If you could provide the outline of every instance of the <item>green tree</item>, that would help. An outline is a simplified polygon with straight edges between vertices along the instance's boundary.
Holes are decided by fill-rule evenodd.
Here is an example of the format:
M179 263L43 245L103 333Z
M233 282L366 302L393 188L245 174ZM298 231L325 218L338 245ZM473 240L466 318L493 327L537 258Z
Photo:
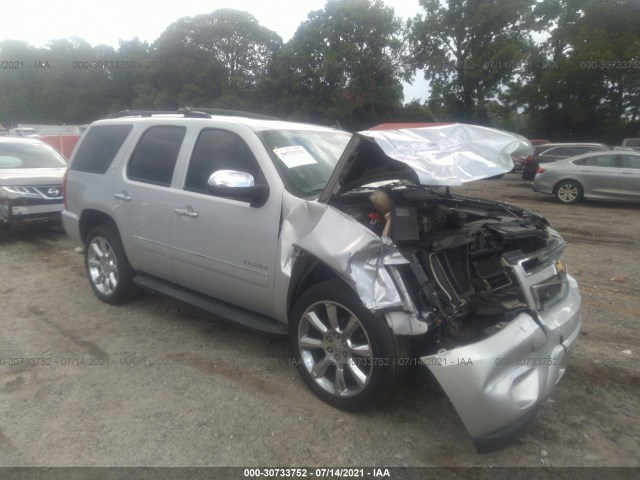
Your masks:
M177 104L210 105L236 107L238 103L247 103L247 98L251 98L256 84L266 74L268 65L274 54L282 46L282 39L274 32L260 25L253 15L232 9L221 9L208 14L182 18L170 25L154 44L155 54L154 59L158 62L157 87L171 95Z
M273 63L270 76L261 86L266 108L277 113L291 114L294 118L319 121L332 124L338 122L345 128L361 128L371 125L401 106L402 90L400 80L404 75L402 67L403 46L401 37L402 25L391 8L385 6L381 0L329 0L323 10L311 12Z
M489 102L495 99L504 85L526 67L526 60L532 44L530 28L533 24L532 8L533 0L420 0L420 4L425 11L424 15L419 15L409 22L409 40L412 50L412 60L414 68L425 68L425 76L431 83L432 92L429 101L429 107L438 118L486 124L489 120L488 108Z
M548 39L540 45L528 77L520 85L514 85L512 98L525 108L529 121L529 129L551 137L599 140L617 143L624 135L624 128L632 127L640 118L640 4L625 0L544 0L538 6L539 27L548 32Z
M0 115L14 123L22 122L45 123L79 123L91 121L103 115L109 108L111 101L110 81L108 72L103 68L80 68L79 63L112 58L114 51L110 46L92 46L82 39L69 38L50 41L46 48L34 48L26 44L11 41L3 42L0 51L3 58L7 55L23 62L25 67L17 70L2 71L0 78Z
M153 107L154 94L150 97L141 92L155 91L152 75L154 70L152 59L153 53L149 43L141 41L137 36L130 40L120 40L119 45L108 70L111 106L114 111L133 108L140 109Z
M34 75L32 67L39 56L39 51L27 43L13 40L0 41L0 58L7 62L7 68L0 69L0 123L7 127L28 120L27 113L31 106L34 93L39 89Z

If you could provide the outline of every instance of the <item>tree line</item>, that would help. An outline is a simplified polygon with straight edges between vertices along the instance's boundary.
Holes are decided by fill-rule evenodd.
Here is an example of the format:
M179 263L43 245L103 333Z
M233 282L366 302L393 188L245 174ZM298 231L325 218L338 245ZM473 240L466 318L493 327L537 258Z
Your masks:
M248 13L228 8L175 21L152 44L136 39L120 41L118 48L104 45L93 46L79 38L57 39L39 49L19 40L0 41L0 122L6 125L20 123L86 123L124 109L224 108L259 112L284 118L340 126L348 130L364 129L384 121L458 121L503 128L542 138L619 142L624 136L638 136L640 125L640 0L420 0L420 13L405 23L380 0L328 0L323 10L312 11L287 43ZM427 101L414 100L404 105L402 82L413 79L422 74L430 82Z

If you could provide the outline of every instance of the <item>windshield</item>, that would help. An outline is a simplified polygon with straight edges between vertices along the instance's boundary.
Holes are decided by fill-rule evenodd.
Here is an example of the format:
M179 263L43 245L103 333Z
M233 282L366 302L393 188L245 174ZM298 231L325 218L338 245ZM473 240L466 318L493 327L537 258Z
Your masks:
M55 168L66 167L67 164L63 157L52 148L47 145L41 144L37 144L5 142L0 142L0 169L42 168Z
M350 133L337 131L297 130L266 130L257 133L260 137L276 166L287 188L295 195L306 197L320 193L326 185L339 159L351 137Z

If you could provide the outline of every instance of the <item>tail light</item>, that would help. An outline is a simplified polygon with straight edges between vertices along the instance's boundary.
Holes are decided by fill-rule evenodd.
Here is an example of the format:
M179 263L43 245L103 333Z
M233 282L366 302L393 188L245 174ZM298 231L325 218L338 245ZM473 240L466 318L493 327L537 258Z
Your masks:
M536 171L536 174L544 173L546 170L542 167L538 167Z
M68 170L66 170L63 177L62 188L64 207L65 211L67 208L67 193L66 195L67 178Z
M533 155L529 155L525 160L525 164L526 162L527 164L533 161L534 158Z

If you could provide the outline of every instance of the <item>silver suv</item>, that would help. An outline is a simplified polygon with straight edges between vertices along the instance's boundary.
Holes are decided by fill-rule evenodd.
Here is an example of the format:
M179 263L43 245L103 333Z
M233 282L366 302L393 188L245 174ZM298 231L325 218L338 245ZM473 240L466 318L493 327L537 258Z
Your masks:
M292 357L305 383L315 394L335 407L354 411L388 397L408 366L415 364L430 370L444 389L480 449L496 448L517 434L533 415L563 374L581 325L579 292L563 261L564 242L543 217L508 204L451 195L449 187L512 170L511 154L518 148L518 140L505 132L464 125L351 134L324 127L240 116L219 116L198 112L172 115L132 112L91 124L83 136L71 160L67 178L63 223L70 236L85 246L86 273L94 293L104 302L121 304L145 289L170 295L249 328L289 336Z

